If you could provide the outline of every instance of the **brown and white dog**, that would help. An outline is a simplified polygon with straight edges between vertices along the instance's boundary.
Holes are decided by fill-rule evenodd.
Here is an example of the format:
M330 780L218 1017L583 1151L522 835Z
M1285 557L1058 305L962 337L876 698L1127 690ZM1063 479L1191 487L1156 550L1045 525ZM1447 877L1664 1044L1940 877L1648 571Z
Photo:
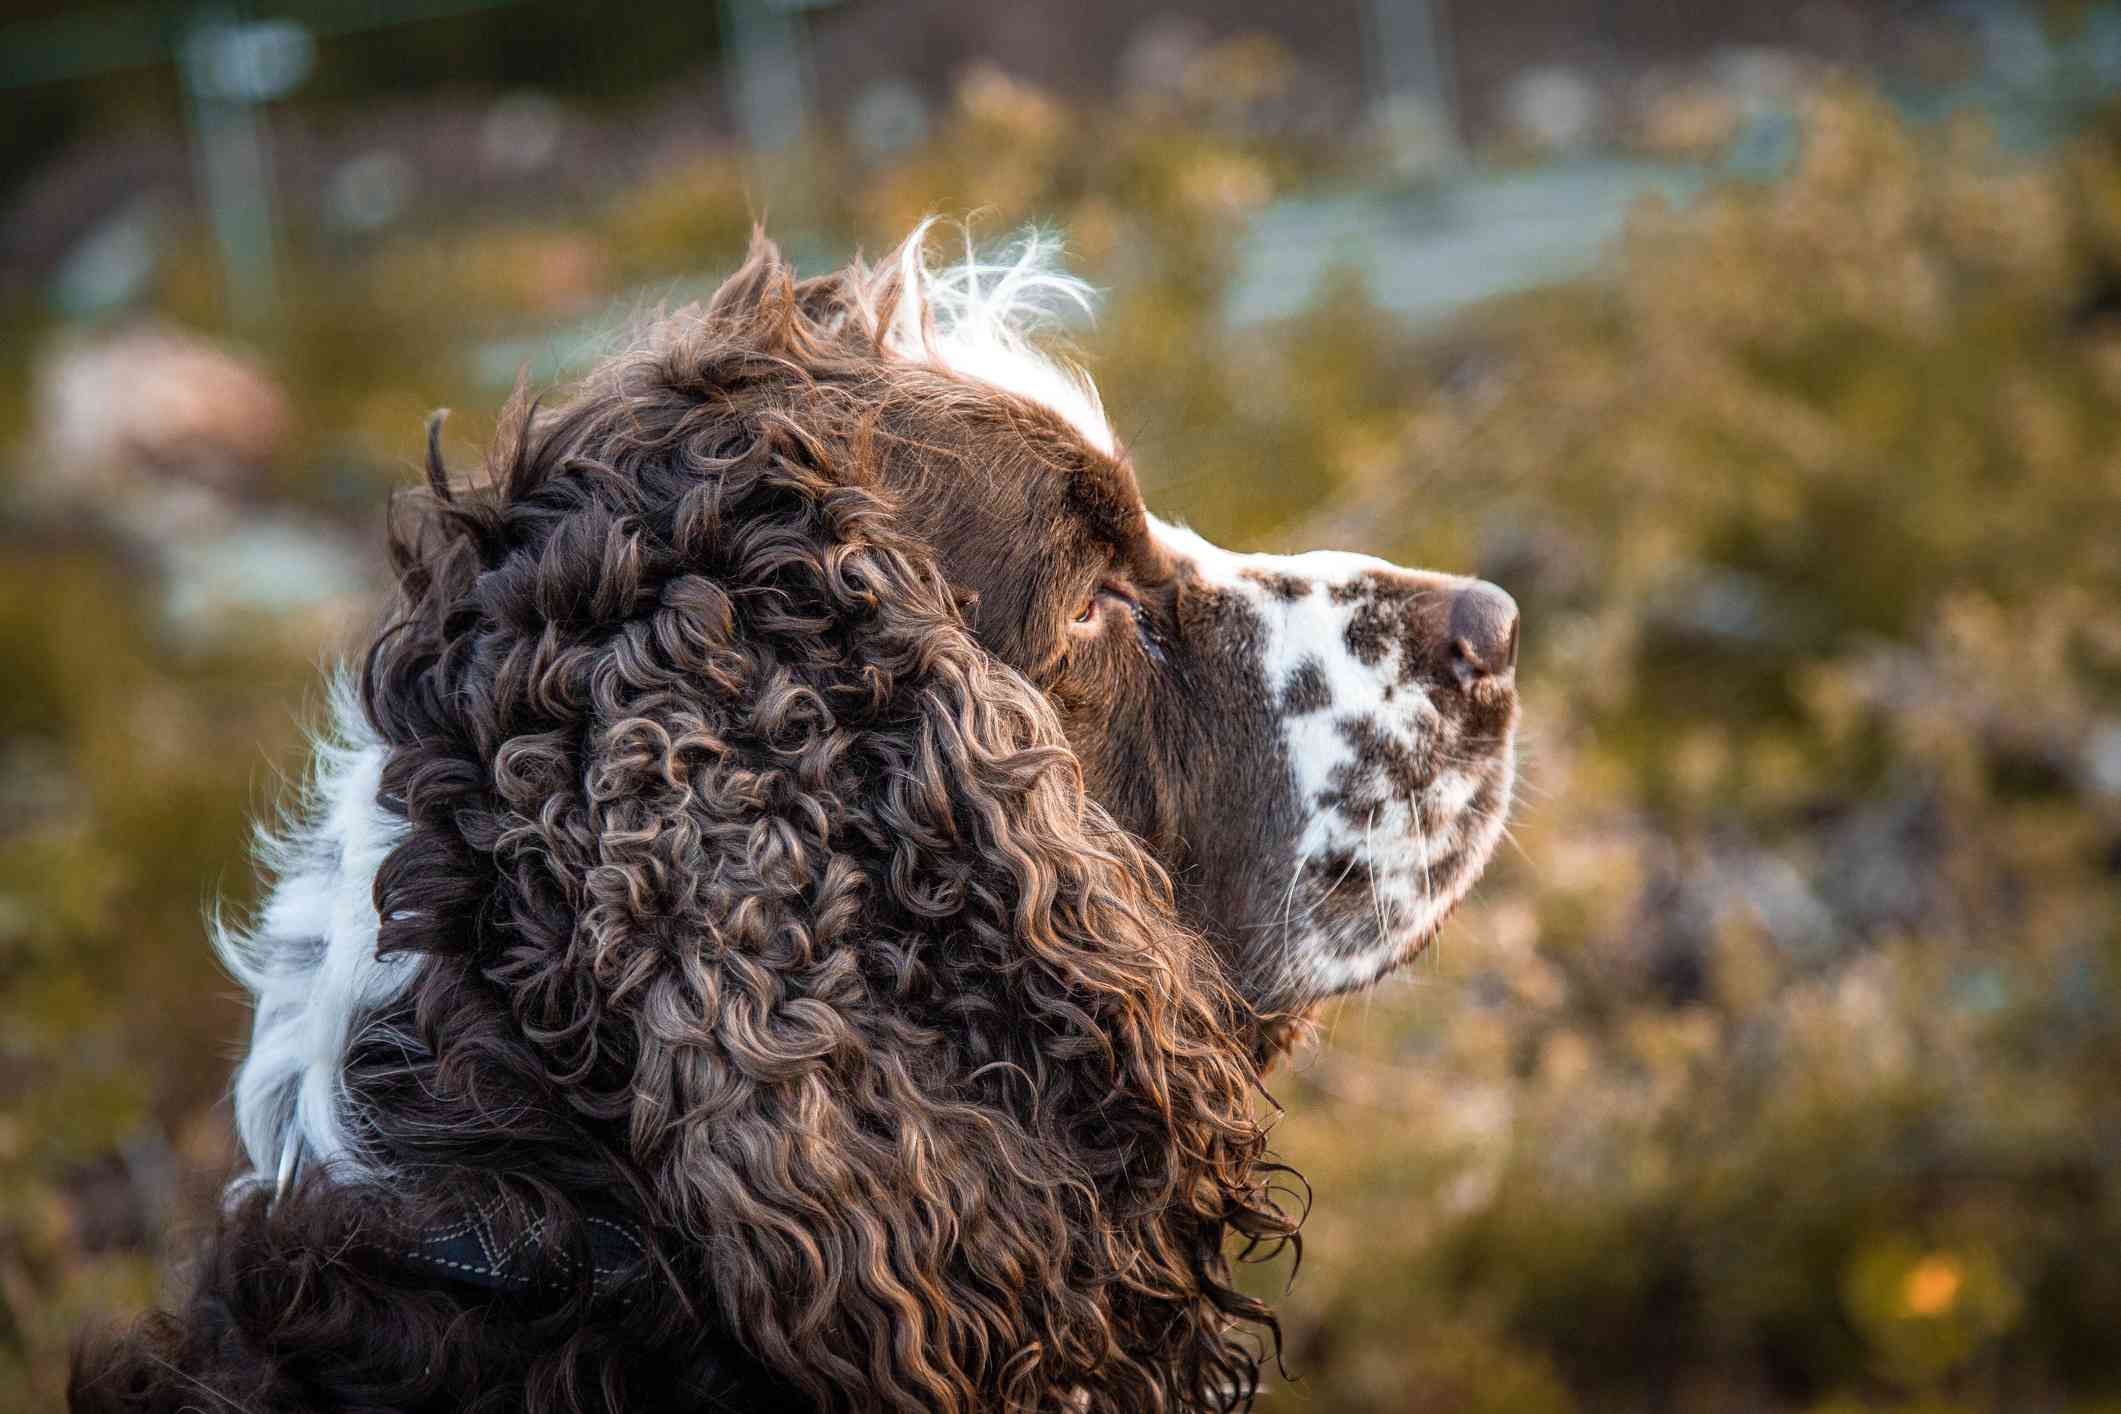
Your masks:
M930 269L922 229L887 263L799 282L764 240L705 308L669 317L560 406L512 413L483 486L458 489L431 457L431 491L399 507L396 606L338 707L309 798L266 853L277 882L253 927L219 941L258 1006L235 1103L247 1158L183 1309L83 1352L73 1392L77 1409L745 1409L1169 1411L1244 1407L1256 1389L1272 1313L1230 1284L1229 1251L1294 1235L1266 1148L1258 1076L1293 1017L1408 962L1474 882L1499 836L1512 790L1517 611L1497 587L1348 554L1233 555L1150 515L1091 385L1029 338L1055 305L1085 298L1032 241L1004 262Z

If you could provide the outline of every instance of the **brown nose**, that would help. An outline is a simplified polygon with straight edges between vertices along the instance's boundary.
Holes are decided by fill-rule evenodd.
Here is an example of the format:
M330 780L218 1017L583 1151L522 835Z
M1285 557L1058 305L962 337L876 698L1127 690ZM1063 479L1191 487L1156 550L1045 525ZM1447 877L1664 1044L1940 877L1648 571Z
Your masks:
M1485 679L1503 678L1513 670L1517 657L1519 617L1516 601L1506 592L1492 583L1475 579L1459 591L1451 604L1448 627L1453 671L1462 689Z

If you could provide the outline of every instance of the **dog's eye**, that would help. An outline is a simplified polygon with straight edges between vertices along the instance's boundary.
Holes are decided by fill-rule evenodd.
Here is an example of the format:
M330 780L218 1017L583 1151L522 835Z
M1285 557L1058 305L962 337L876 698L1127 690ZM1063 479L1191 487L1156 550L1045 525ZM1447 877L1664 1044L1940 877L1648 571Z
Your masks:
M1117 606L1133 613L1138 611L1135 599L1123 589L1111 584L1104 584L1089 596L1073 619L1072 630L1079 634L1092 634L1101 630L1106 609Z

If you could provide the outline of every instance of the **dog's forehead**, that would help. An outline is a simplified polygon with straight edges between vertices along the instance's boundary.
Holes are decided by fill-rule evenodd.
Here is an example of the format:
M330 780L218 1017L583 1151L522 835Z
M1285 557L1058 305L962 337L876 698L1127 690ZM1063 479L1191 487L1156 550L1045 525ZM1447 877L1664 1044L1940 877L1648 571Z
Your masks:
M1093 536L1117 549L1139 544L1147 535L1148 517L1132 464L1122 456L1104 454L1086 448L1082 461L1061 469L1066 481L1068 507L1082 519Z
M956 504L951 519L972 522L976 533L1001 537L994 551L1030 555L1084 544L1121 557L1147 543L1149 520L1132 461L1108 432L1096 439L1084 434L1078 408L1057 407L1038 398L948 370L960 392L928 406L917 418L940 416L943 422L917 441L923 446L950 445L962 467L947 486L930 486L929 493Z
M1045 591L1073 594L1096 564L1127 560L1146 539L1147 515L1133 469L1125 459L1088 444L1064 420L1043 420L1043 429L1027 434L1014 455L997 456L992 468L1000 480L1015 482L993 498L989 512L997 557L1034 598Z

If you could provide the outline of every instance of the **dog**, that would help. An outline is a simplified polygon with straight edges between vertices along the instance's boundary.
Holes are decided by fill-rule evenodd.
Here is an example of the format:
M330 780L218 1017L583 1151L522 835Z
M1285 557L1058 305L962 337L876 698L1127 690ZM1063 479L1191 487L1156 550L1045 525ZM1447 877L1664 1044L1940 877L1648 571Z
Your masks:
M665 318L552 407L517 395L478 486L453 483L430 429L427 488L393 503L394 606L355 675L342 681L311 787L263 852L275 883L255 921L218 942L257 1006L233 1101L248 1168L233 1184L180 1307L83 1346L70 1390L75 1410L516 1410L1191 1411L1247 1408L1279 1340L1270 1308L1233 1285L1232 1259L1297 1239L1301 1182L1269 1154L1261 1075L1317 1002L1371 984L1416 956L1479 875L1501 832L1513 785L1518 611L1496 586L1347 553L1234 555L1150 514L1091 383L1037 337L1055 313L1087 296L1035 238L1006 259L931 268L925 226L885 261L800 281L764 236L708 303Z

